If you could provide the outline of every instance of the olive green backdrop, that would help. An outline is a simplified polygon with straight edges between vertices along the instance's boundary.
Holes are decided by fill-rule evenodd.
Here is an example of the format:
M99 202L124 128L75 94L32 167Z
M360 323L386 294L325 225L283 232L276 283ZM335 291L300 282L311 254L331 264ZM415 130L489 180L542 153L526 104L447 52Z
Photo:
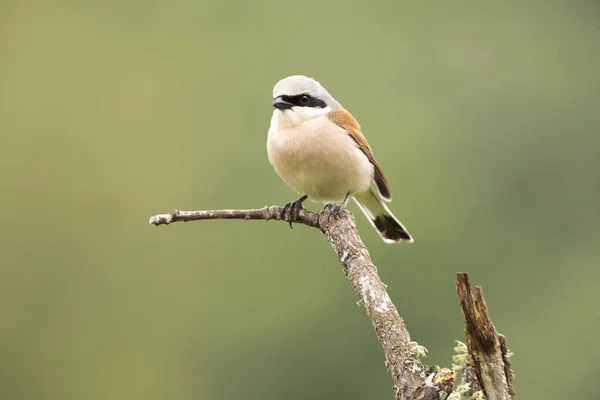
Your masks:
M297 196L278 179L266 158L265 141L270 118L272 86L283 76L300 73L316 77L360 122L391 183L395 197L392 208L415 236L415 245L385 246L360 214L356 221L393 299L407 323L413 339L430 349L429 363L450 366L454 340L463 338L461 314L454 288L455 271L467 271L483 287L494 322L515 353L516 387L520 399L589 399L598 397L597 367L600 360L600 5L590 1L552 2L450 2L196 1L4 0L0 5L0 399L31 399L392 399L392 386L378 342L328 243L316 230L273 222L207 221L156 228L148 225L148 216L172 209L246 208L287 202Z

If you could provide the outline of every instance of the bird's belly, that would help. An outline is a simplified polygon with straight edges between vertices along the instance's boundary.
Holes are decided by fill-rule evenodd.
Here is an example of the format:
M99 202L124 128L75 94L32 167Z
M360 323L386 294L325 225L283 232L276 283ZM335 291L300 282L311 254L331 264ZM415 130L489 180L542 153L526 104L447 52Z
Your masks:
M270 161L279 175L288 185L301 194L305 194L312 200L320 202L342 202L348 192L353 193L359 193L367 191L373 178L373 166L344 130L334 125L324 127L322 123L312 123L308 121L301 126L290 129L270 129L269 134L267 148Z

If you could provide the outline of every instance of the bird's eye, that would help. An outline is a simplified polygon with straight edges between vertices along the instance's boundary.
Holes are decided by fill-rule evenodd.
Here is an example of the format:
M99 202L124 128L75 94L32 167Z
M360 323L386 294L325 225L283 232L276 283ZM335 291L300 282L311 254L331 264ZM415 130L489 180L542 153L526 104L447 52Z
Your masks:
M302 95L300 98L300 102L303 104L307 104L309 102L310 98L308 95Z

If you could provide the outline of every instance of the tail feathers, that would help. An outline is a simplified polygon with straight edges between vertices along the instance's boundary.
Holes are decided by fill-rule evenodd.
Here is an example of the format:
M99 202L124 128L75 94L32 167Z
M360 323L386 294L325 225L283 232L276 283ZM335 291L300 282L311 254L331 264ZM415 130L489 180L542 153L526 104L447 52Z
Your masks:
M380 196L372 190L353 196L354 200L370 222L372 226L376 229L383 240L387 243L396 243L405 242L412 243L414 240L410 234L391 212Z

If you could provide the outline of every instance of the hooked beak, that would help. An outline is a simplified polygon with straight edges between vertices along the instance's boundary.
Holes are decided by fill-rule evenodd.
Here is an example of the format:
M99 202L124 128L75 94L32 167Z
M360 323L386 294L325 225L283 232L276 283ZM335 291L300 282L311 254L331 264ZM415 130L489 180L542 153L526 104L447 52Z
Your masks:
M291 103L283 99L282 96L281 96L274 98L272 105L276 108L280 110L282 110L291 109L294 105Z

